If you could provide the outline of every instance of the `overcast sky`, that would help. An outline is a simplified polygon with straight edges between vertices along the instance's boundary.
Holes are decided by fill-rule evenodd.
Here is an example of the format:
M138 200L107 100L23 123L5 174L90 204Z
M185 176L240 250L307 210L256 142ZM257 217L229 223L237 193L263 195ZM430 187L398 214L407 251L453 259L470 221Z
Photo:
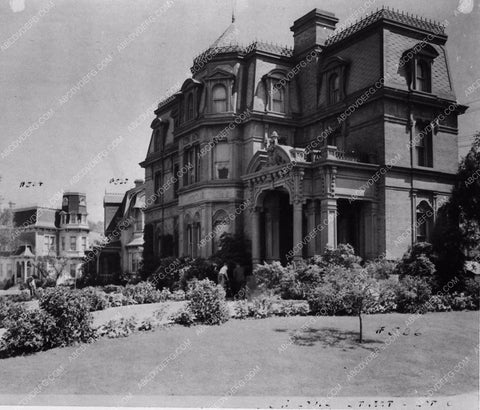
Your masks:
M46 204L58 190L86 192L90 220L103 220L102 202L105 191L120 191L132 187L134 178L144 178L143 169L138 165L145 157L153 114L151 107L163 99L172 87L181 83L195 56L208 47L230 24L233 0L170 0L170 5L164 0L69 0L0 0L0 153L24 137L18 147L0 159L0 192L5 202L12 201L19 207L35 203ZM460 136L469 136L479 127L474 121L480 114L480 88L467 97L464 90L480 77L479 63L480 17L479 0L393 1L369 1L375 9L383 4L440 21L449 20L447 49L458 100L463 103L474 101L460 123ZM290 30L293 21L315 7L334 12L341 23L365 4L366 0L236 0L236 19L240 39L245 45L256 38L292 46L293 40ZM143 33L127 44L124 40L150 17ZM85 168L103 149L107 154L88 173ZM109 185L110 178L129 178L129 185ZM133 131L127 127L144 113L149 115ZM20 181L43 182L42 186L19 188ZM42 124L28 135L24 132L36 124L43 115ZM111 145L114 140L118 143L115 148Z

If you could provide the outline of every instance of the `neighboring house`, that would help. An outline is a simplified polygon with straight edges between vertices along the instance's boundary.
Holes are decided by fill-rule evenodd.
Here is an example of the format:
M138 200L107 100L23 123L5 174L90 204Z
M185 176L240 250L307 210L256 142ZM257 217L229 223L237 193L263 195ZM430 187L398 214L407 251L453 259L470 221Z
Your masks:
M143 245L143 239L145 196L143 180L135 180L135 187L121 195L108 193L105 194L104 203L106 226L103 243L94 247L90 257L91 262L87 268L90 274L97 276L99 283L117 282L120 274L131 276L137 275L142 261Z
M179 91L159 105L151 126L153 130L145 160L140 164L145 170L145 237L152 237L145 246L157 258L183 255L208 257L216 250L221 232L241 232L251 239L253 262L294 259L321 253L325 247L349 242L364 259L386 253L389 258L400 257L412 242L429 240L438 208L449 197L458 165L457 117L468 108L456 103L445 45L447 38L443 24L383 7L342 31L333 33L338 20L333 13L315 9L295 21L292 27L294 43L293 49L256 41L245 47L236 42L234 22L212 46L193 61L192 78L186 79Z
M57 282L63 282L80 276L82 260L89 245L88 239L89 231L87 220L86 194L75 192L66 192L63 196L61 209L48 208L39 206L13 209L15 226L14 235L20 246L13 252L7 253L3 252L0 258L0 283L2 276L13 283L24 282L29 275L34 274L42 276L41 272L36 267L41 261L43 257L50 257L56 260L61 260L64 273ZM47 266L48 271L53 274L52 266Z

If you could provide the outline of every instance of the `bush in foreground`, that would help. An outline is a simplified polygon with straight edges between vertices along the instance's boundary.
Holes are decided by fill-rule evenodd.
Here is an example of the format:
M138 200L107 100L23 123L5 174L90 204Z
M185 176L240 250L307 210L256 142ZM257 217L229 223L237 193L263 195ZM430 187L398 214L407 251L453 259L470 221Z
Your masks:
M40 300L40 307L53 317L55 321L56 331L56 344L59 346L65 346L70 345L76 342L86 342L96 335L92 326L93 318L90 312L90 301L86 296L78 292L66 288L58 287L56 288L48 289L42 296Z
M220 324L226 322L229 318L229 313L225 298L225 292L222 287L207 279L199 281L197 280L190 282L187 294L187 308L195 317L197 322L212 324Z
M13 317L7 319L3 322L7 330L0 341L0 348L1 356L9 356L32 353L52 348L58 345L59 341L55 318L46 312L39 310L28 310L23 307L19 307L16 313Z

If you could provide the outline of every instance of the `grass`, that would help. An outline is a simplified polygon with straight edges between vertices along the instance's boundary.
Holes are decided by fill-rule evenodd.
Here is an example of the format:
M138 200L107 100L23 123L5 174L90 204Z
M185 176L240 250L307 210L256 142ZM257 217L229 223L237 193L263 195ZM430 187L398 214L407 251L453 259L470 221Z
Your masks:
M478 346L479 312L428 313L416 321L408 335L404 325L409 315L395 314L366 316L364 320L364 343L358 346L358 319L354 317L310 317L272 318L260 320L232 320L221 326L187 328L179 326L138 334L122 339L101 339L90 345L55 349L29 356L0 360L0 394L26 395L59 366L66 368L61 376L42 390L42 394L117 395L180 395L184 396L205 395L222 396L242 380L247 382L234 393L239 396L327 396L334 386L341 385L339 396L421 396L460 361L469 355L469 364L455 375L437 394L448 395L475 392L478 388L478 360L474 348ZM357 376L347 381L347 374L369 356L376 348L380 349L379 357L369 362ZM401 328L399 338L388 346L384 344L389 332L397 327ZM158 365L176 350L179 357L169 362L161 371ZM138 383L157 367L157 371L150 381L140 388ZM187 340L191 342L183 351L177 348ZM83 350L77 359L69 360L72 354ZM255 375L249 381L247 374L256 368ZM386 329L379 334L375 333L382 325Z

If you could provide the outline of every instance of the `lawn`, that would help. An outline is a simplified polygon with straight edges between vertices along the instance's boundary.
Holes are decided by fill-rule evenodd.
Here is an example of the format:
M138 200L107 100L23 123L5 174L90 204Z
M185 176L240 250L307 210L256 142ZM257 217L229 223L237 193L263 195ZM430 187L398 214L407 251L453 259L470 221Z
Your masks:
M126 396L124 404L134 404L136 396L224 396L233 388L233 396L327 396L334 386L342 386L337 396L424 396L437 380L441 378L463 359L469 357L468 364L443 385L436 395L448 395L478 392L478 358L474 349L478 346L479 324L479 312L428 313L417 320L408 332L404 323L410 315L394 314L366 316L364 320L364 344L357 345L358 319L353 317L279 317L257 320L232 320L221 326L188 328L179 326L140 333L121 339L101 339L90 345L55 349L29 356L0 360L0 394L17 394L16 398L0 397L0 402L18 402L60 366L65 369L54 381L41 388L41 394L28 404L41 403L42 395L117 395L116 402L102 405L119 405L122 396ZM384 343L388 336L396 327L400 328L400 335L389 345ZM347 380L348 373L362 362L366 365L357 375ZM161 362L176 351L177 357L168 362ZM371 360L366 358L379 348L378 356ZM375 333L382 326L386 327L380 334ZM71 359L76 349L79 356Z

